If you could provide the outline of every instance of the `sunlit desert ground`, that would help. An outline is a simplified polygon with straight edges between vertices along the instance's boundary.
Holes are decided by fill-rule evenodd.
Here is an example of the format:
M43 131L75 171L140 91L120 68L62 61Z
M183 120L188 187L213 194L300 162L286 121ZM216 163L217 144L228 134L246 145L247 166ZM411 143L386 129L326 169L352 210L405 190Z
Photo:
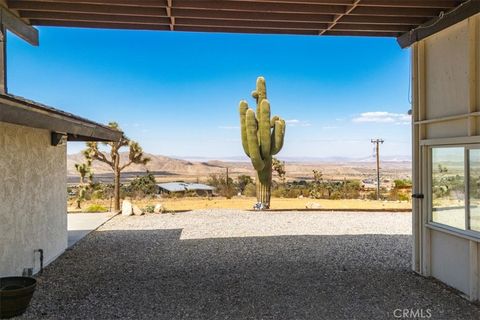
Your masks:
M326 210L330 209L335 210L340 210L344 209L353 210L397 210L406 211L411 209L411 202L407 201L400 202L396 201L386 201L364 200L357 199L339 200L312 199L308 198L272 198L271 205L271 210L286 210L305 209L313 205L321 209ZM204 198L192 197L190 198L147 199L137 200L133 199L132 202L140 208L144 208L149 205L154 205L161 202L168 211L179 211L203 209L238 209L247 210L251 209L256 202L256 199L252 197L236 197L228 199L222 197ZM99 204L110 209L110 200L96 200L94 201L88 201L82 204L82 208L85 208L92 204ZM69 206L69 212L79 212L83 210L76 209L74 203L70 201Z

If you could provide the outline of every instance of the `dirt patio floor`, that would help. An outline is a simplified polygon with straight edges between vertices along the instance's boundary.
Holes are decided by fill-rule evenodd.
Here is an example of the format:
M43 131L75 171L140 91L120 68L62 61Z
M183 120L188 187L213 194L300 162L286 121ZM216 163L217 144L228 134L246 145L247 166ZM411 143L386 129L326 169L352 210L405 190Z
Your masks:
M409 213L299 212L279 212L261 213L230 210L204 210L191 212L133 217L117 216L79 242L43 271L31 307L21 319L395 319L400 310L406 309L431 314L430 319L480 319L480 307L469 302L447 287L431 279L422 278L411 271L411 217Z

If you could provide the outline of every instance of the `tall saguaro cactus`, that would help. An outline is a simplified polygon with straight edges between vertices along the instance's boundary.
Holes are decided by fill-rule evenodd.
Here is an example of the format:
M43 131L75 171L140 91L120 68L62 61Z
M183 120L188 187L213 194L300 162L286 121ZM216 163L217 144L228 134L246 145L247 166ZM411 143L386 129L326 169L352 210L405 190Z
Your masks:
M250 157L254 168L257 173L256 189L257 199L257 204L263 208L269 208L270 204L272 173L272 156L278 153L283 147L285 131L285 121L277 116L270 118L270 104L267 98L266 85L264 77L257 77L256 90L252 92L252 96L256 99L257 106L255 111L249 107L246 101L242 100L239 105L241 128L242 145L246 155Z

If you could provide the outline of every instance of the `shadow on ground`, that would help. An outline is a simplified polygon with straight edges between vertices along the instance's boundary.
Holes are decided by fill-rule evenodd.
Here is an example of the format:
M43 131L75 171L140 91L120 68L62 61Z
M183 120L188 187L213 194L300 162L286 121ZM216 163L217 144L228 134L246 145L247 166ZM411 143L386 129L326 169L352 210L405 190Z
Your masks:
M433 319L480 319L480 308L463 299L438 282L420 277L410 271L411 237L406 235L287 236L197 239L180 240L181 229L167 230L97 231L92 233L69 250L45 270L39 278L39 286L25 319L384 319L393 318L395 309L430 310Z

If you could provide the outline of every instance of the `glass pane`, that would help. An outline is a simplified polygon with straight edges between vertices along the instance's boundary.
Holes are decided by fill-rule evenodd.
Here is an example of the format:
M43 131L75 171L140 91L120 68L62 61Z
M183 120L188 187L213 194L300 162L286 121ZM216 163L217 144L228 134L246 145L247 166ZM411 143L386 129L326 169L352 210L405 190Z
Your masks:
M469 150L470 164L470 169L469 191L470 211L470 230L480 231L480 150Z
M461 229L465 229L465 182L464 177L464 148L458 147L453 148L432 148L432 221Z

